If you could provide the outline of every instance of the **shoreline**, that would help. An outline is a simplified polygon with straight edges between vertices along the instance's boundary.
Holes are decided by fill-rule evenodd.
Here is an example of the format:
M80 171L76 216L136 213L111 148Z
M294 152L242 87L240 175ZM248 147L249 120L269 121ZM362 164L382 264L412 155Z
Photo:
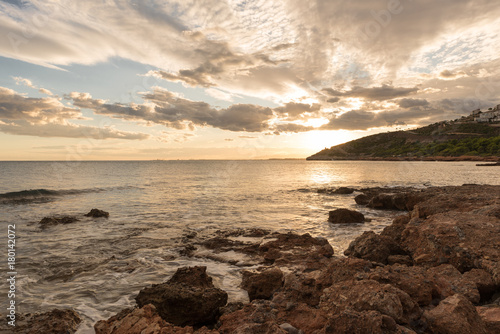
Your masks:
M202 240L195 233L184 237L183 254L190 257L197 248L210 249L216 254L237 254L250 258L251 267L241 267L242 288L248 292L249 302L227 304L227 293L214 285L204 267L182 267L167 281L137 291L137 306L120 312L108 319L97 322L94 327L97 334L142 333L264 333L407 333L494 334L500 327L500 209L500 186L482 185L464 185L426 188L367 188L354 190L364 193L354 197L357 204L380 210L394 210L396 218L380 234L365 232L355 239L343 254L335 254L328 240L305 234L271 232L261 229L219 230L212 238ZM27 333L35 328L41 333L55 333L42 329L55 328L74 333L78 327L78 314L71 310L53 310L45 313L25 316L14 333ZM342 196L353 189L341 188L324 193L331 195ZM208 260L221 261L221 257L214 256ZM175 299L176 307L169 307Z
M329 157L319 158L306 158L307 161L418 161L435 162L439 161L448 162L470 161L477 162L496 162L500 161L500 157L491 156L491 157L465 156L454 157L448 156L430 156L428 157L349 157L341 158L337 157L333 158Z

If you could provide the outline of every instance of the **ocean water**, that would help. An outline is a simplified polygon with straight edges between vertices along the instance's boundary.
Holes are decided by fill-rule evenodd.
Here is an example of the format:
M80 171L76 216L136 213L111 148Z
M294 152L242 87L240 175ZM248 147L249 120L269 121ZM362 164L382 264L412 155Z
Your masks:
M140 289L150 284L164 282L181 265L206 265L216 284L228 292L231 301L246 301L246 294L238 287L241 278L239 273L245 263L237 254L225 254L234 257L232 264L201 256L191 259L178 254L183 247L183 236L193 232L206 236L218 230L258 227L276 231L293 231L327 238L339 256L352 240L366 230L379 231L390 222L396 212L378 211L358 206L353 199L355 195L326 195L317 193L317 188L347 186L359 188L381 186L411 186L418 187L468 184L500 184L496 167L476 167L474 162L374 162L274 160L270 161L161 161L119 162L0 162L0 241L7 250L7 229L9 224L16 224L16 304L18 313L47 311L55 307L72 307L85 318L78 333L93 333L92 324L136 303L134 299ZM363 224L333 226L327 222L328 211L343 207L359 210L373 221ZM45 216L75 215L81 220L72 224L55 226L42 230L37 223ZM109 219L91 219L82 216L93 208L98 208L110 212ZM5 311L8 301L6 279L2 279L0 306ZM5 250L3 277L7 276L7 254Z

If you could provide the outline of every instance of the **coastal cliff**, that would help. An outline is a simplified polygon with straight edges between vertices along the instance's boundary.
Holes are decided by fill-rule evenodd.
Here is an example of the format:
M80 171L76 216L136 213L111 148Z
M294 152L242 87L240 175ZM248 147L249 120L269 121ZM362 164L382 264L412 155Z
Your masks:
M455 161L459 160L480 161L497 161L500 157L500 123L479 123L457 120L455 121L437 123L413 130L382 133L365 137L325 149L307 158L307 160L397 160L432 160Z

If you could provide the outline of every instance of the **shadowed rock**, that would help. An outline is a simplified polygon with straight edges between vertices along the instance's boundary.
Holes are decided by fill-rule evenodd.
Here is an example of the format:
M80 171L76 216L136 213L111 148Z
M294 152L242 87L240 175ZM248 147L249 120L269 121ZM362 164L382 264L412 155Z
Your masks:
M329 212L329 216L328 221L331 223L337 224L354 223L362 223L366 220L363 214L359 212L347 209L340 208L342 209L337 209Z
M8 325L6 329L3 325L5 324L0 325L0 332L5 333L28 334L40 333L49 334L59 334L63 333L68 334L75 333L77 330L79 325L82 321L81 317L72 309L54 309L48 312L22 315L18 314L16 316L16 326L14 327Z
M226 304L228 295L224 291L213 286L212 279L206 273L206 267L187 267L179 268L170 280L165 283L153 285L140 291L136 299L138 306L142 307L148 304L153 304L157 310L159 315L166 321L178 326L211 324L215 322L218 314L218 309Z
M45 229L49 227L61 224L70 224L79 221L77 218L69 216L64 216L62 217L45 217L39 222L41 229Z
M107 218L109 217L109 213L105 211L94 208L90 210L90 212L85 215L87 217L98 218L102 217Z
M283 278L283 272L278 268L270 268L264 270L261 272L242 271L242 277L243 275L241 287L248 292L249 297L251 301L255 299L267 299L271 298L274 292L282 286Z

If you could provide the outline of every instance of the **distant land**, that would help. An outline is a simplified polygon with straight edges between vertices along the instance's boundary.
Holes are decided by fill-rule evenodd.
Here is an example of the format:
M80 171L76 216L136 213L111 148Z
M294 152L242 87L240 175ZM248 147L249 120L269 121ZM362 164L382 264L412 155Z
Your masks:
M445 161L500 161L500 104L495 107L483 112L478 109L473 111L470 115L451 121L443 121L419 128L411 130L382 133L365 137L325 149L307 158L307 160L385 160L432 161L436 160Z

